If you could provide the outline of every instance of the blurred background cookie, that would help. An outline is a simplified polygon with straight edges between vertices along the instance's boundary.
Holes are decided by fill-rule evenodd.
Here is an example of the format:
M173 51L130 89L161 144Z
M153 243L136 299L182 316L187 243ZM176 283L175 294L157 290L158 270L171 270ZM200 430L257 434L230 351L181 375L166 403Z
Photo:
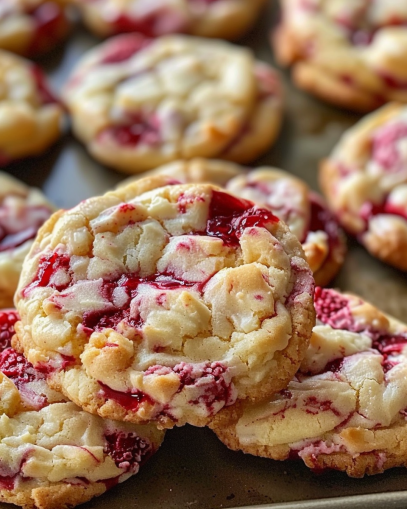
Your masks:
M200 156L217 157L244 163L254 160L270 147L279 132L282 115L282 93L279 77L270 66L256 61L249 50L223 42L176 35L152 39L136 34L126 34L113 38L88 52L78 64L65 87L64 98L72 117L74 134L85 144L92 155L101 162L126 173L135 173L153 168L176 159Z
M1 0L0 7L0 48L30 57L34 57L42 54L54 49L56 45L66 37L70 24L68 19L64 0Z
M50 216L54 210L54 206L48 201L39 189L29 187L4 172L0 172L0 306L12 306L14 294L16 290L24 259L28 253L39 228Z
M156 37L172 33L186 33L199 36L229 39L235 39L242 35L253 26L266 0L155 0L71 0L74 4L78 6L88 27L96 34L103 37L111 35L129 32L138 32L149 37Z
M405 64L407 56L407 5L404 1L367 0L280 0L283 19L273 35L273 47L278 61L283 65L293 65L293 80L299 87L331 103L357 111L369 111L389 101L398 101L407 102L407 68Z
M345 133L329 158L321 162L320 175L320 183L329 205L341 224L365 246L371 254L400 269L407 271L407 107L396 104L390 104L363 119Z
M102 419L85 412L48 386L43 372L34 368L26 359L10 345L18 315L14 310L0 310L0 455L1 459L0 502L7 502L29 508L53 509L57 507L72 507L85 502L138 473L139 469L159 447L165 434L157 430L155 426L137 426Z
M318 287L314 296L318 322L314 328L309 348L298 372L287 388L266 402L258 405L245 405L233 410L223 410L215 419L213 426L215 433L230 448L252 454L279 460L299 458L310 468L318 471L329 469L345 471L352 477L380 473L389 468L407 465L407 427L405 418L407 381L407 326L382 313L376 308L357 297Z
M59 138L62 129L63 109L49 88L45 77L40 68L31 62L8 52L0 50L0 166L4 166L14 160L41 154Z

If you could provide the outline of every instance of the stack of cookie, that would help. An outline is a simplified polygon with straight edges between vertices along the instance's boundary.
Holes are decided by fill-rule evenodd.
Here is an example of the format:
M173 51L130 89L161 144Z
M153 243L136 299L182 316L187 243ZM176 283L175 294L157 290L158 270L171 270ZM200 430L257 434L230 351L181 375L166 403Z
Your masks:
M57 507L77 504L128 478L156 450L164 435L159 430L188 423L198 426L210 424L220 411L239 407L245 401L260 402L286 387L305 355L315 316L313 301L314 282L300 244L293 232L269 210L209 184L177 184L165 175L145 178L100 197L89 199L70 210L56 212L40 229L24 265L15 299L20 320L12 310L2 314L4 338L0 360L3 417L0 426L2 455L1 498L24 506Z

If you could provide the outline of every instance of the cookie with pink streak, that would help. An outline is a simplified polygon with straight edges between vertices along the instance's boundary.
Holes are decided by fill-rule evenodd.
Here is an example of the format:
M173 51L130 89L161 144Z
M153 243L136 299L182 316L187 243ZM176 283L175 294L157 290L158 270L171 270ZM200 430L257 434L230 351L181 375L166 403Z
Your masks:
M50 90L45 76L39 67L31 62L6 51L0 50L0 167L4 166L14 160L26 157L39 155L52 145L61 136L63 115L63 108Z
M178 35L169 35L154 39L137 34L125 34L113 38L91 50L79 61L64 89L65 102L72 116L74 132L97 160L120 171L132 174L141 172L178 159L190 159L194 157L213 157L247 163L264 153L273 143L279 131L282 118L282 88L278 74L267 64L256 61L250 50L221 41Z
M274 49L278 61L283 65L292 65L294 82L301 88L331 103L357 111L370 111L389 101L407 102L407 73L405 62L407 55L407 3L398 1L374 0L280 0L282 11L282 21L272 36Z
M234 196L210 184L167 184L175 182L164 175L140 180L103 196L86 200L71 210L58 212L42 227L24 266L15 300L22 319L16 328L20 346L34 366L47 370L48 383L84 409L105 417L134 422L156 421L161 428L188 423L200 426L207 424L219 410L241 400L258 401L283 388L295 372L303 357L314 322L313 293L314 282L299 241L271 211Z
M312 470L334 469L344 471L353 477L380 473L389 468L407 465L406 393L407 389L407 326L386 315L370 304L355 296L317 287L315 294L315 306L317 318L308 350L297 374L285 389L265 402L257 405L244 405L232 411L223 410L217 417L212 427L220 439L232 449L277 460L300 458Z
M80 10L87 25L96 34L103 37L122 33L137 32L149 37L157 37L173 33L186 33L192 35L232 40L241 36L253 26L266 0L252 0L248 2L244 0L160 0L153 2L149 0L71 0Z
M12 305L14 294L16 290L21 271L24 258L28 253L39 228L53 213L54 207L38 189L29 187L4 172L0 172L0 303L3 307Z
M162 166L148 173L148 175L167 175L182 182L211 182L224 187L229 191L240 197L253 201L259 205L267 207L277 216L284 221L301 242L317 285L324 286L337 274L344 261L346 250L346 239L336 219L328 209L321 196L311 190L305 182L289 173L275 168L263 167L250 171L246 168L233 163L218 160L198 159L187 161L179 161ZM124 181L120 186L134 180L133 177Z
M363 119L345 133L329 157L320 164L320 183L329 205L341 224L363 244L372 255L402 270L407 271L407 260L405 255L407 246L407 108L398 104L390 104Z
M108 420L86 413L59 393L48 387L44 370L35 368L19 353L12 346L12 337L18 316L15 310L1 310L0 318L0 502L12 503L28 509L48 509L71 508L102 494L110 488L136 474L140 468L159 447L165 435L155 427L131 425Z
M34 57L54 49L56 44L61 41L66 37L70 24L68 19L64 0L2 0L0 6L0 48L29 57Z

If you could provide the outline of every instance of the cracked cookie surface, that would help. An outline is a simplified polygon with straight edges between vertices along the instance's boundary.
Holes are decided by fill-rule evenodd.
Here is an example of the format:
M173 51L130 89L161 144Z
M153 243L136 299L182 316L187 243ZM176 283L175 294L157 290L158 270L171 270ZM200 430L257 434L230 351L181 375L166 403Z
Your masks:
M397 104L389 104L361 120L345 133L329 157L321 163L319 177L322 189L332 210L342 225L351 233L376 257L402 270L407 271L406 249L407 242L407 107Z
M232 40L237 38L250 29L255 22L263 5L265 0L206 0L160 0L153 2L149 0L71 0L79 7L86 23L94 33L100 36L105 36L128 32L138 32L149 37L156 37L172 33L186 33L199 36L220 38Z
M407 102L407 72L404 64L407 54L407 6L404 2L381 0L281 0L282 20L273 36L274 48L278 60L282 65L293 65L293 79L298 86L331 103L358 111L370 111L389 101Z
M50 509L71 508L103 493L108 489L136 474L140 468L156 450L163 440L164 433L149 425L144 426L132 425L108 420L86 413L59 393L49 388L44 371L33 367L25 358L12 347L12 338L18 315L14 310L1 310L0 318L0 501L16 504L28 509Z
M221 186L239 197L251 200L261 206L267 207L277 216L284 221L301 242L317 285L324 286L337 274L344 261L346 250L346 242L345 237L337 221L328 209L321 196L311 190L304 181L285 171L270 167L262 167L250 171L246 168L233 163L217 160L197 159L187 161L179 161L168 164L151 171L146 175L167 175L181 182L193 182L197 183L210 182ZM134 180L133 177L124 181L120 186Z
M166 175L143 179L100 197L86 200L71 210L57 213L45 224L25 262L16 301L22 320L16 326L21 347L32 364L47 366L49 383L85 409L103 416L135 422L154 420L164 427L189 423L203 426L222 408L243 399L260 400L281 389L293 375L306 349L314 318L312 299L314 282L299 242L286 225L268 210L233 196L210 184L165 185L172 181Z
M257 405L243 405L233 411L224 410L215 418L214 430L221 440L230 448L278 460L300 457L309 468L316 470L331 469L342 470L355 477L382 472L386 469L407 464L406 390L407 386L407 326L382 313L378 309L355 296L317 287L315 294L315 304L317 319L308 350L297 374L285 389L265 403Z
M89 51L78 64L64 89L64 98L72 116L74 133L87 147L92 156L101 162L126 173L137 173L180 158L189 159L196 156L215 157L246 163L253 160L269 148L278 134L282 113L282 91L279 77L271 67L255 60L249 50L223 42L178 35L163 36L157 39L150 39L138 34L125 34L113 38Z

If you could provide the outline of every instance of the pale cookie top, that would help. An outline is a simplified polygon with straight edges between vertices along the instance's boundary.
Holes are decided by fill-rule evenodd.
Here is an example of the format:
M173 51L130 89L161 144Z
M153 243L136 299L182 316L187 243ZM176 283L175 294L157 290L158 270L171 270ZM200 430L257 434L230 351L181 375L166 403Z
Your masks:
M0 7L0 48L29 56L34 56L54 48L56 42L63 38L66 34L68 27L68 23L63 5L65 0L1 0Z
M366 117L345 133L328 160L323 163L321 169L321 184L331 206L341 222L353 233L358 235L362 242L375 254L383 243L384 236L391 244L391 249L404 252L407 242L407 108L400 105L391 104ZM385 259L406 270L407 265Z
M60 388L74 401L90 411L137 422L155 419L164 427L187 422L202 425L223 407L233 404L237 398L258 400L283 387L298 365L312 328L314 313L312 303L313 279L299 242L284 224L268 210L237 198L209 184L163 185L171 181L166 177L146 178L98 198L88 199L69 211L57 213L44 225L25 263L16 301L22 319L18 329L19 340L30 362L47 366L50 383Z
M163 438L163 433L158 431L152 426L136 426L102 419L85 412L58 393L49 388L45 380L45 370L34 368L24 357L11 347L11 338L14 333L14 324L18 317L14 310L2 310L0 317L0 501L10 502L29 507L37 506L39 498L44 499L44 495L49 495L41 503L42 508L55 507L53 486L60 485L66 499L61 501L73 506L103 492L107 489L137 473L140 467L157 449ZM84 492L81 499L73 496L74 491ZM86 494L86 486L90 494Z
M407 379L407 326L383 314L376 308L357 297L317 287L315 295L315 306L317 314L317 323L313 330L309 348L298 372L287 388L276 395L267 403L247 408L234 427L240 449L246 450L254 447L271 457L283 459L295 453L311 467L321 466L318 460L319 456L346 454L346 464L341 466L342 456L337 463L338 469L347 469L360 454L374 452L379 463L376 472L382 470L386 463L386 445L381 444L379 430L387 430L400 425L405 427ZM364 471L355 471L355 476L363 475ZM394 451L388 450L389 457ZM374 430L370 434L364 430Z
M72 0L82 11L89 26L98 34L104 36L127 32L138 32L150 37L156 37L171 33L186 33L203 36L225 38L235 38L249 28L255 20L265 0L262 0L211 0Z
M281 53L282 60L291 63L297 60L306 60L350 86L376 96L376 105L389 100L406 100L407 69L404 64L407 54L407 3L396 0L282 0L283 14L282 26L285 36L286 51Z
M78 64L64 90L65 101L72 114L74 131L95 157L123 171L133 173L152 168L175 159L218 155L233 159L238 146L248 129L250 135L261 121L262 130L266 133L265 147L278 130L273 117L280 117L280 98L268 106L269 124L263 128L264 120L256 108L266 100L280 94L279 80L272 69L265 65L256 63L250 50L223 42L176 35L164 36L155 40L146 38L138 34L128 34L115 37L88 52ZM249 140L249 150L259 142ZM254 137L261 139L265 136L262 132Z
M178 161L164 165L148 173L147 175L166 175L182 182L209 182L226 187L227 190L240 197L250 200L263 207L269 208L272 212L286 223L302 244L309 264L318 285L325 285L336 273L343 262L346 249L344 236L335 217L330 213L321 197L312 191L304 181L285 171L270 167L263 167L250 171L245 167L225 161L202 159L197 158L189 161ZM132 181L134 177L124 181L120 186Z
M44 74L36 65L26 60L7 52L0 50L0 167L6 164L11 160L38 154L44 150L59 137L61 130L61 124L63 113L62 108L49 90Z

